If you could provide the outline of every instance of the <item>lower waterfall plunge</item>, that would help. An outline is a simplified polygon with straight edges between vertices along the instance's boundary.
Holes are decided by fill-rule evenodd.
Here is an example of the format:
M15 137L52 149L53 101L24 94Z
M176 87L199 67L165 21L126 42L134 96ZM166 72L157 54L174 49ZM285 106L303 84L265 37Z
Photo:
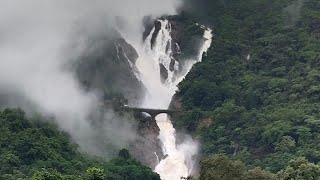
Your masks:
M175 71L179 69L179 64L177 61L174 66L174 70L170 70L170 65L173 58L172 51L171 25L168 20L158 20L161 24L161 28L156 36L154 44L152 44L151 39L156 28L154 27L145 41L144 46L140 48L139 55L140 56L136 63L136 67L139 69L141 79L148 91L142 106L146 108L157 108L168 109L172 97L178 89L177 86L184 78L188 73L194 64L201 61L203 53L206 53L211 44L212 38L212 34L211 30L202 26L204 30L204 34L203 36L205 40L199 51L199 55L197 59L186 60L185 67L181 67L185 72L180 76L176 76ZM198 144L190 138L184 141L179 145L176 144L176 139L175 130L169 118L166 114L161 114L156 117L157 124L160 129L160 133L159 138L162 144L163 153L167 157L161 160L155 169L155 172L159 173L162 180L178 180L184 177L191 175L195 161L193 158L197 153L198 149ZM161 81L160 64L167 70L168 75L165 81Z

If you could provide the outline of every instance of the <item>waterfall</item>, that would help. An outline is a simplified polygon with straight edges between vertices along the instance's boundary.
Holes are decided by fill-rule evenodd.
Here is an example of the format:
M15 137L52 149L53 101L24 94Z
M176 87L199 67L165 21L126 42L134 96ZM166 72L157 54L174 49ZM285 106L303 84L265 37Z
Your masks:
M139 58L136 63L136 66L140 73L141 80L147 88L149 93L146 96L142 106L148 108L161 108L165 109L169 107L172 97L178 89L177 86L184 78L190 70L194 64L201 61L203 54L207 51L211 44L212 38L212 33L210 29L203 27L205 40L199 51L199 55L197 59L187 60L187 63L181 68L186 70L179 76L176 75L179 68L179 63L173 59L172 45L177 46L180 48L178 44L173 44L171 34L171 23L167 20L157 20L161 23L161 27L152 45L152 40L153 36L156 31L156 26L152 29L149 35L146 39L143 46L139 52ZM176 140L176 133L169 117L165 114L161 114L156 117L157 124L160 129L160 133L159 138L162 144L163 152L167 158L161 159L154 172L158 172L163 180L178 180L182 177L186 177L190 175L193 169L194 161L192 158L197 154L198 144L190 138L186 140L181 144L177 145ZM161 71L166 71L166 79L162 82Z

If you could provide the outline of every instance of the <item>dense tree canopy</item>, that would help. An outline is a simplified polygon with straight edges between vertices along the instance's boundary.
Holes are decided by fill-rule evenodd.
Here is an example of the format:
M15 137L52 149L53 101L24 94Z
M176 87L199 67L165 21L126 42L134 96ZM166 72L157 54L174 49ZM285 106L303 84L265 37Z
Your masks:
M214 38L212 46L202 63L197 64L179 86L178 99L181 99L183 109L193 111L175 119L176 125L191 132L202 141L202 152L204 156L219 153L224 153L243 162L250 167L259 166L273 172L277 172L286 167L289 161L297 157L304 157L311 162L317 164L320 160L320 105L319 101L320 73L320 50L320 16L319 12L320 4L318 0L301 1L295 0L260 0L238 1L230 0L212 1L204 0L198 2L200 6L202 1L205 7L198 6L202 11L198 14L204 22L214 27ZM194 15L195 11L186 12L185 16Z
M219 154L207 158L202 161L201 164L200 180L276 180L276 176L270 173L264 171L258 168L256 168L252 170L246 170L246 168L244 164L238 161L233 161L226 156L224 155Z
M18 109L7 109L0 112L0 165L0 179L13 180L21 179L40 180L54 180L83 179L98 180L102 179L113 180L160 180L159 174L153 173L151 169L146 167L131 157L127 150L120 150L119 157L107 162L103 160L79 153L76 145L71 143L69 137L66 133L62 132L54 125L48 122L47 119L41 117L33 118L27 118L22 110Z

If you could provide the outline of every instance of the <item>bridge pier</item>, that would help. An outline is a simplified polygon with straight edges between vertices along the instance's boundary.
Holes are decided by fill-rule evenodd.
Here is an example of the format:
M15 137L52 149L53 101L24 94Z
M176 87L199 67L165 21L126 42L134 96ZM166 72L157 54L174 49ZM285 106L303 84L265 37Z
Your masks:
M158 114L146 112L147 113L151 116L152 121L156 121L156 117Z

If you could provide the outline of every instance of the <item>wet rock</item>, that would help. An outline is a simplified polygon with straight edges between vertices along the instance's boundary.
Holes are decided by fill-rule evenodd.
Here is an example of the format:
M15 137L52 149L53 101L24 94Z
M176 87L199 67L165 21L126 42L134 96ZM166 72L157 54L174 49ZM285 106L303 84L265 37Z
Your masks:
M174 65L175 67L176 61L175 59L171 59L170 65L169 68L171 69L168 69L172 72L175 70Z
M133 69L126 58L126 56L133 65L138 58L138 54L134 48L122 38L120 34L116 32L110 37L99 36L88 39L89 48L81 55L74 65L75 70L77 77L86 91L95 91L97 95L101 97L101 99L110 92L116 91L122 94L129 100L129 104L140 104L144 97L146 89L141 81L136 76L134 67Z
M179 97L176 93L172 98L170 105L169 104L169 109L176 110L182 110L182 105L181 101L182 97Z
M153 49L156 39L156 38L158 34L161 29L161 22L157 20L154 21L154 26L155 30L152 35L151 42L151 48Z
M164 154L163 156L160 140L158 138L160 130L156 123L156 121L150 117L144 118L141 117L142 119L139 124L138 132L139 136L135 142L135 143L130 146L130 151L133 157L137 159L145 165L153 169L154 169L159 162L159 160L163 158Z
M168 78L168 71L164 65L160 63L159 66L160 66L160 70L161 80L163 84Z
M117 39L114 43L117 45L120 45L128 58L134 65L139 56L136 50L128 43L122 38L119 38L121 39Z
M154 20L151 16L147 16L145 17L144 17L143 21L144 29L145 27L143 34L143 41L145 41L145 40L150 34L154 26Z

